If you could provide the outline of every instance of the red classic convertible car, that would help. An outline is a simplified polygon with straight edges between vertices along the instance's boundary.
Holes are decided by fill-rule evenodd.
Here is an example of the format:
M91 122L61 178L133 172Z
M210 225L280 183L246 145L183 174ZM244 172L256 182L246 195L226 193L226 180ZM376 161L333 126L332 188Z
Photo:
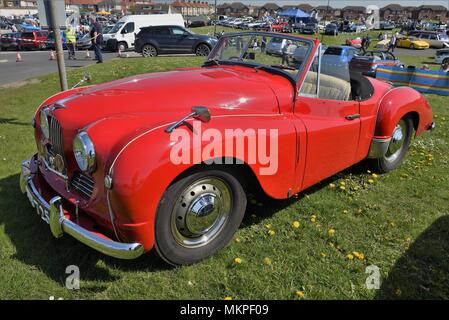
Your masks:
M408 87L394 88L390 85L349 71L347 66L335 67L321 63L322 49L319 41L290 35L252 32L222 36L202 67L139 75L103 84L67 90L48 99L37 109L33 122L38 153L22 163L21 187L40 217L47 222L53 235L58 238L66 234L105 254L122 259L133 259L154 248L162 259L173 265L191 264L209 256L226 245L238 228L245 213L247 193L256 188L275 199L288 198L356 163L369 158L381 173L396 169L404 158L413 135L418 136L433 127L431 107L421 94ZM263 46L257 44L281 37L283 57L266 54Z

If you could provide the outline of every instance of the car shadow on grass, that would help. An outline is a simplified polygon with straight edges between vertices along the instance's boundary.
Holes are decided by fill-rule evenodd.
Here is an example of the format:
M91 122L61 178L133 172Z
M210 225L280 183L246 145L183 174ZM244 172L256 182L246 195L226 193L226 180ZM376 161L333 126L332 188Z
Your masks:
M376 298L381 299L449 299L449 214L439 218L428 228L411 244L409 248L398 260L383 282Z
M160 271L169 267L154 256L152 252L134 260L121 260L108 257L86 246L66 234L60 239L56 239L52 236L48 225L39 218L29 203L26 195L22 194L19 187L19 174L0 179L0 223L3 227L5 233L11 242L15 252L10 257L39 270L55 281L64 286L67 275L66 270L67 266L74 265L79 267L82 281L100 281L109 282L119 280L119 277L111 273L111 269L119 269L123 271ZM102 291L100 286L96 291Z

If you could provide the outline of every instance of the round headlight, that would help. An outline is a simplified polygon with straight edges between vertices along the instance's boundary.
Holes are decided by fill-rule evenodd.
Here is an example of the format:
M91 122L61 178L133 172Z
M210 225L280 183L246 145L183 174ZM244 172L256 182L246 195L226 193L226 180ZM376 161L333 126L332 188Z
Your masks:
M94 169L96 159L94 146L92 141L86 132L81 132L74 138L73 145L73 150L76 161L79 167L82 171L86 171Z
M48 117L49 109L47 108L43 108L40 112L40 124L41 130L43 134L46 139L49 139L49 128Z

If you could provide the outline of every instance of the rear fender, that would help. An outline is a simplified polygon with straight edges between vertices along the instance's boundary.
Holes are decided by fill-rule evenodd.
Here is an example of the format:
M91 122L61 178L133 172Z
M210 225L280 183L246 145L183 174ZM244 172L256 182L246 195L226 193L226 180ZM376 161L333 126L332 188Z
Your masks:
M397 87L387 92L379 104L374 137L390 137L396 125L405 115L410 114L413 118L416 133L414 134L418 136L431 127L432 123L432 110L429 104L422 94L411 88L407 87Z

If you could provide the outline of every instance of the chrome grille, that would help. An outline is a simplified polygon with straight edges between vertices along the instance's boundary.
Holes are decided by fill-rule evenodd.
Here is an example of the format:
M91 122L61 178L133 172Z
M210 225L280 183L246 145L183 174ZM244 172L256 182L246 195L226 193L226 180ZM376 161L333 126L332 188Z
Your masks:
M54 155L58 154L62 156L64 160L64 151L62 137L62 132L61 127L57 119L53 117L50 117L50 134L49 138L51 145L51 150L54 154Z
M71 181L71 187L77 191L80 195L86 198L91 198L94 188L94 183L93 179L89 176L86 175L79 172L75 172Z

